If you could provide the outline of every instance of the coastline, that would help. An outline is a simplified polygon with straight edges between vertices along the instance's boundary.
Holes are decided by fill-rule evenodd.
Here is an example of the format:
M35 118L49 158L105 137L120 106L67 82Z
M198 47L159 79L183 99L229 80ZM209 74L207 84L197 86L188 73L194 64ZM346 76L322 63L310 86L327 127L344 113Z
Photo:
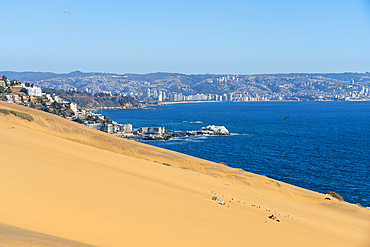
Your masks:
M273 102L343 102L345 101L343 100L324 100L306 101L286 100L282 100L276 101L267 100L263 101L212 101L176 101L170 102L172 101L157 102L160 104L146 104L142 106L138 107L128 107L124 106L118 107L88 107L84 108L85 110L90 111L94 111L102 109L105 110L125 109L129 110L132 109L144 109L149 108L155 106L163 106L175 104L179 104L198 103L255 103L262 102L260 103ZM358 100L349 100L344 102L367 102L370 101L370 99L360 99Z
M6 153L0 163L3 175L0 185L3 189L0 207L2 214L0 224L7 225L94 246L122 246L123 241L126 245L147 246L244 246L246 242L254 246L354 246L366 246L370 241L370 210L332 198L326 200L326 195L297 187L259 175L175 152L116 137L70 121L54 115L15 105L0 102L0 107L27 113L35 119L31 122L9 115L0 117L1 150ZM12 241L12 235L1 232L0 244ZM221 198L226 204L224 206L212 200L213 196ZM22 239L15 237L19 247L26 244ZM279 221L268 217L275 214Z
M169 104L179 104L194 103L215 103L219 102L217 103L222 103L222 101L177 101L175 102L164 102L162 103Z
M167 130L178 130L174 132L185 132L189 130L196 130L203 126L215 124L225 126L234 134L227 138L223 137L201 137L179 138L167 141L152 141L153 139L143 140L144 143L188 154L216 162L224 162L230 166L239 168L322 193L330 191L338 192L347 201L369 207L369 193L363 188L367 188L360 171L366 172L369 158L363 155L369 144L364 136L358 136L354 128L360 130L366 126L366 120L369 116L368 102L355 103L347 102L303 102L299 103L291 102L280 102L236 104L226 102L222 104L184 104L162 107L158 110L135 111L131 112L120 111L104 112L112 119L119 122L130 122L134 127L149 126L165 126ZM358 154L350 160L341 149L351 153L353 149L358 150ZM359 140L364 145L352 145L346 149L345 145L355 138ZM319 164L314 170L322 174L306 172L311 169L309 163ZM357 163L359 169L352 172L352 166L345 166L349 162ZM289 149L275 145L282 142L289 145ZM318 126L324 131L319 134L314 129ZM329 119L324 115L327 111L332 112ZM342 136L343 143L337 142L338 135ZM312 145L320 147L319 151L312 149ZM336 170L333 164L340 166L342 170ZM346 116L352 116L350 120L343 121ZM346 176L344 171L351 172L351 176ZM335 121L339 126L333 125L329 121ZM280 162L284 162L285 166L281 167ZM266 122L262 126L260 120ZM294 162L290 157L296 157ZM340 177L340 183L335 182ZM328 145L333 148L327 150ZM353 120L362 117L357 121ZM256 142L259 148L255 147Z

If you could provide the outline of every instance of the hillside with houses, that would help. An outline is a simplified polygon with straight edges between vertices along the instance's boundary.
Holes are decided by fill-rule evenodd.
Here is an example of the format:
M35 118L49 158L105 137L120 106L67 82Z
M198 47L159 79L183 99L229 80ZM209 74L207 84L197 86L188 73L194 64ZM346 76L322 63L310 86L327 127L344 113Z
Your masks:
M309 73L244 75L236 74L209 74L191 75L176 73L123 74L83 72L76 71L65 74L61 74L38 72L6 72L13 78L20 78L43 88L62 89L68 91L83 91L89 93L105 93L116 95L130 96L145 103L150 102L202 101L303 101L336 101L340 100L355 101L370 100L370 73Z
M6 101L10 103L21 105L61 116L70 120L84 124L92 128L112 134L123 134L132 132L132 125L128 124L122 125L110 120L109 117L98 114L95 113L86 109L86 104L79 105L74 101L81 102L85 101L78 101L79 92L68 93L62 90L58 90L48 89L44 90L39 87L29 83L30 82L23 83L17 80L10 80L4 75L0 77L0 100ZM130 98L117 100L118 96L115 97L107 94L89 95L84 95L82 91L81 94L89 101L95 101L94 106L106 107L103 102L108 102L108 106L113 107L115 106L123 108L128 107L132 107L135 105L135 101ZM99 100L94 100L95 97Z

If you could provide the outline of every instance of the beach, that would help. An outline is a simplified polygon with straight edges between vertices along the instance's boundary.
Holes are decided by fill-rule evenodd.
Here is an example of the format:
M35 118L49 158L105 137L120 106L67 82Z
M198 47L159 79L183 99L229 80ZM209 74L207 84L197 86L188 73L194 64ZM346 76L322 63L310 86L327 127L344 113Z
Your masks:
M171 151L151 146L132 140L128 140L101 132L51 114L0 101L0 108L23 112L32 116L34 120L30 121L11 115L0 114L1 157L0 204L0 246L362 246L370 246L370 210L354 204L340 201L333 197L294 186L263 176ZM224 206L211 198L217 197L224 201Z

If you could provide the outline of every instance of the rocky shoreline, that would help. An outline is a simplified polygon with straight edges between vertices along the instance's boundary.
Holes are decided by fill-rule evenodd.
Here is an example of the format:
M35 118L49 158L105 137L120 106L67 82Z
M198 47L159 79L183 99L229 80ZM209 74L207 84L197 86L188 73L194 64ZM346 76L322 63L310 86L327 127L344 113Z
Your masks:
M183 132L166 131L164 134L160 135L156 135L150 134L142 136L141 139L146 140L170 140L171 138L175 138L191 136L202 135L230 135L230 133L225 126L221 126L210 125L206 127L202 127L200 130L195 130Z

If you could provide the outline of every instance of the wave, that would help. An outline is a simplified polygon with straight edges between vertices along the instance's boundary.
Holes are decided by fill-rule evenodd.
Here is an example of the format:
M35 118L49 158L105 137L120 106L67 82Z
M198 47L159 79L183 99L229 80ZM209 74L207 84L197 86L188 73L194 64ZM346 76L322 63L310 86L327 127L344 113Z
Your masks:
M203 139L197 139L181 138L173 138L173 139L166 141L165 140L165 145L163 146L174 145L181 145L187 143L198 143L205 142L205 140Z
M201 121L183 121L183 123L196 123L194 124L204 123Z
M253 134L246 134L234 133L230 133L231 136L253 136Z

